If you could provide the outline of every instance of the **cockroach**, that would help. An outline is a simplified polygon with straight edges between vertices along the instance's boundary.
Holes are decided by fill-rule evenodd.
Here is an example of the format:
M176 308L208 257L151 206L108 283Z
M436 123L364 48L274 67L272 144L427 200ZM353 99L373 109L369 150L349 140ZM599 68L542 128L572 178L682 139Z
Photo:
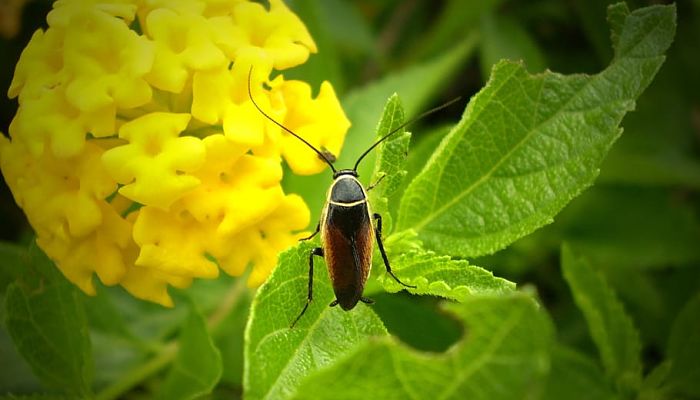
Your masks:
M392 271L382 240L382 218L380 214L372 212L368 202L367 189L360 183L357 170L360 163L374 148L407 126L432 113L447 107L457 101L459 97L425 112L394 129L374 143L360 155L352 169L336 169L333 164L335 157L325 149L319 150L306 140L271 117L255 102L251 90L251 67L248 78L248 94L252 103L261 114L273 123L305 144L316 153L319 158L325 162L333 172L333 181L327 193L327 200L314 233L300 240L308 240L314 237L320 232L322 246L312 249L309 255L308 289L307 300L301 312L291 324L292 329L306 311L313 298L313 279L314 257L319 256L325 259L333 289L336 299L330 303L331 307L338 305L345 311L352 310L359 301L370 305L374 301L362 296L365 284L370 273L372 262L372 244L376 240L387 273L402 286L409 288L417 288L401 281Z

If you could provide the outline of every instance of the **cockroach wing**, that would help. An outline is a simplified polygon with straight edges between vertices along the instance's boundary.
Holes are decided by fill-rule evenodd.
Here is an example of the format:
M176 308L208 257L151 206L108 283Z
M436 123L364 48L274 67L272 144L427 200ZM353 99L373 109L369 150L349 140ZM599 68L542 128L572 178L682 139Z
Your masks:
M372 247L374 239L374 233L366 200L350 206L346 206L330 203L325 210L321 226L322 240L325 258L335 295L339 305L345 310L353 309L362 296L365 284L370 272L372 259Z

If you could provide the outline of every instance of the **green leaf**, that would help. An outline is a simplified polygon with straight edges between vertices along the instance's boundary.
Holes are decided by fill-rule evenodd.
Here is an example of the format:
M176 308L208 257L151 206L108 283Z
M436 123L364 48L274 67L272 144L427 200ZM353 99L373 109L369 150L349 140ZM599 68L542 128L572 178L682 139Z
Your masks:
M472 36L459 43L455 47L434 59L407 68L352 92L342 98L342 104L347 116L352 123L342 150L335 165L339 168L351 168L361 153L369 147L376 136L375 127L381 116L382 108L386 101L393 93L397 93L404 99L403 103L407 116L415 115L425 107L428 103L457 72L466 59L472 54L476 44L476 37ZM325 201L325 193L331 182L327 173L310 176L300 176L286 173L284 177L284 187L288 191L300 194L306 201L312 213L312 221L317 221ZM358 170L363 183L368 184L376 154L369 154Z
M597 347L607 375L615 384L616 388L623 393L628 394L633 393L640 388L642 373L642 366L640 358L641 346L639 335L627 313L613 291L600 273L592 268L585 260L575 257L568 245L564 244L562 248L562 258L561 263L564 277L570 287L575 302L586 318L590 334Z
M342 105L353 125L351 127L338 165L345 165L354 163L355 158L371 144L376 135L373 129L380 118L382 106L392 94L397 93L402 100L406 115L410 117L424 111L431 99L445 87L468 57L472 55L476 44L476 35L471 35L449 50L437 57L426 62L409 67L402 71L388 76L350 93L342 99ZM375 158L370 154L358 170L361 176L369 176Z
M388 197L394 192L401 183L406 173L404 167L408 150L411 134L402 130L402 132L397 132L391 137L380 144L376 150L376 160L371 181L373 185L381 179L381 183L376 186L371 193L377 198ZM404 121L404 111L397 93L388 98L384 111L376 130L376 140L379 140L399 127Z
M397 189L401 184L406 174L404 167L410 141L411 134L402 130L380 144L376 150L376 161L370 182L373 186L369 194L369 200L372 212L376 212L383 216L383 233L385 237L392 231L392 216L389 212L388 199ZM400 126L404 121L404 112L398 95L394 94L387 100L382 117L376 129L377 134L376 141Z
M552 352L551 372L548 378L546 387L542 400L581 400L596 399L600 400L617 398L607 382L602 370L596 362L574 350L558 344Z
M505 294L511 292L516 288L514 283L501 278L494 277L491 272L479 267L470 264L464 260L453 260L448 256L441 256L429 251L412 251L391 258L392 271L405 283L417 286L417 289L409 289L411 293L439 296L459 301L465 301L474 295L490 295ZM386 273L382 273L378 279L386 291L394 293L406 289Z
M372 310L380 317L390 334L405 344L421 351L443 352L447 350L460 340L464 334L461 322L450 314L444 311L444 300L436 297L422 296L414 296L406 292L398 294L379 292L370 296L375 302L372 306ZM410 318L405 317L410 314Z
M332 290L325 265L320 258L316 256L314 266L313 301L294 328L290 330L290 325L301 311L306 301L308 278L308 259L314 243L303 242L281 254L277 266L267 281L259 289L254 299L246 331L245 346L244 395L245 399L284 399L292 396L303 378L314 371L330 364L352 351L357 345L366 341L370 337L387 335L386 330L372 310L363 304L348 312L327 305L335 298Z
M618 126L625 113L633 109L635 100L649 83L664 61L663 54L670 44L675 30L675 8L671 6L656 6L638 10L627 16L624 25L616 27L615 34L619 36L614 62L606 69L596 76L573 75L564 76L549 72L533 76L529 75L521 64L502 62L497 65L487 86L471 100L460 122L445 139L424 169L413 181L403 195L397 224L398 230L415 229L428 248L444 253L464 257L473 257L494 252L551 221L564 205L593 182L605 154L621 132Z
M64 396L51 394L42 394L20 395L8 394L6 395L1 395L0 400L68 400L69 398Z
M192 303L189 314L182 327L178 342L179 348L174 363L161 387L157 397L161 399L194 399L210 393L220 379L222 372L222 363L221 356L207 330L206 322L200 312L196 310Z
M665 385L665 389L677 395L692 397L700 397L700 317L700 294L696 294L685 306L679 314L673 325L667 348L667 355L672 364Z
M36 375L46 387L76 396L86 397L90 395L93 370L91 347L86 317L83 305L83 295L69 282L63 277L55 266L34 244L24 258L25 273L22 278L8 287L5 296L5 325L17 349L29 364Z
M549 350L552 337L552 326L546 315L531 297L519 293L510 296L471 298L463 304L450 304L445 308L465 323L466 337L445 353L423 353L410 348L390 337L378 338L367 342L348 357L330 367L310 376L304 381L295 399L353 399L369 397L379 399L510 399L534 397L539 391L549 369Z

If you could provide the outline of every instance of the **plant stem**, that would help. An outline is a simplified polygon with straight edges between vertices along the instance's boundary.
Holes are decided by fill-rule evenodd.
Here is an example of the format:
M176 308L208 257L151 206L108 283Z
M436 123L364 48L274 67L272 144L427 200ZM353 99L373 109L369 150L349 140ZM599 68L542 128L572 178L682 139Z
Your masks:
M172 341L165 345L162 351L155 357L150 359L143 364L139 365L123 376L122 378L98 393L95 397L96 400L110 400L118 398L123 394L140 383L140 382L156 373L171 362L176 357L178 347L176 342Z
M118 398L136 386L141 382L152 376L170 364L175 358L177 354L178 344L177 340L172 340L164 345L157 355L147 360L142 364L138 365L124 375L119 380L108 386L96 394L95 400L112 400ZM220 304L211 314L207 320L207 327L212 335L216 334L217 329L220 324L236 305L241 296L245 291L245 276L240 276L235 282L225 293Z

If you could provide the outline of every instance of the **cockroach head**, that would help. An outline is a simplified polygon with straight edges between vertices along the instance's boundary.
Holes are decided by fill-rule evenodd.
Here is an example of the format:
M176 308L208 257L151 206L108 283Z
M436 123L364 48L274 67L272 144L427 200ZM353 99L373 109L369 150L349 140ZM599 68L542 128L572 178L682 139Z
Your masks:
M358 172L353 169L343 169L341 170L335 171L333 175L333 179L337 179L339 177L344 175L348 175L352 176L356 178L359 177Z

